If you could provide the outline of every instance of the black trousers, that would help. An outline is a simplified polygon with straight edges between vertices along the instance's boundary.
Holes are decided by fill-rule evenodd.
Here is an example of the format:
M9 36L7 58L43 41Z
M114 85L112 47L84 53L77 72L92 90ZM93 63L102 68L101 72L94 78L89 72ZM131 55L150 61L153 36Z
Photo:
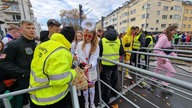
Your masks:
M102 80L110 86L116 90L119 90L117 89L118 81L118 75L117 66L108 66L102 65L102 70L100 75L101 79ZM110 90L111 89L106 86L102 84L101 88L102 92L102 98L106 103L110 103L109 102L110 97L116 95L116 93Z
M30 104L30 108L72 108L72 104L70 91L63 99L56 103L51 105L41 106L35 105L31 100Z
M131 56L130 65L133 63L131 63L132 61L135 65L136 67L136 61L137 57L136 59L137 55L136 57L137 54L135 53L131 53ZM138 55L138 67L140 68L142 66L139 65L140 63L140 59L141 55L139 53ZM136 49L131 49L134 51L139 51Z

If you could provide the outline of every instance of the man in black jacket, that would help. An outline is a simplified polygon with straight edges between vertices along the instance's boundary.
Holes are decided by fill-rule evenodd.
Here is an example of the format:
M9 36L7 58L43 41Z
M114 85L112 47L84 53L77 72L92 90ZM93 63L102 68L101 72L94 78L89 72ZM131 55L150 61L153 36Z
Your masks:
M16 79L18 84L17 88L12 91L24 89L28 88L29 84L30 71L30 67L31 61L33 57L33 52L36 46L36 44L34 40L35 32L35 27L33 22L32 21L22 20L20 24L20 30L23 35L19 39L11 41L12 42L7 43L3 52L4 55L5 53L5 58L2 58L0 61L0 69L1 73L6 73L5 79L8 78L12 78ZM22 108L23 106L23 96L25 95L19 95L14 97L12 107L17 108ZM27 100L26 97L25 100Z
M44 42L50 39L51 35L54 33L59 33L61 29L60 30L60 25L62 24L58 23L60 22L54 19L49 19L47 22L48 31L41 31L40 36L40 41L43 42Z

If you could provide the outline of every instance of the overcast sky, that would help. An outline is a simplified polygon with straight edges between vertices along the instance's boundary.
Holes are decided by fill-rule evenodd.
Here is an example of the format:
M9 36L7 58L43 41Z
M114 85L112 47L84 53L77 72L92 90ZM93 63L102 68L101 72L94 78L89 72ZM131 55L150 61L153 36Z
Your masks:
M79 8L79 4L81 4L83 5L83 9L85 14L89 13L86 17L94 20L97 21L102 18L101 17L101 16L105 16L111 12L115 9L121 6L127 0L31 0L31 1L33 8L35 16L36 18L37 16L38 22L42 25L42 29L44 30L47 29L46 24L47 20L53 18L60 20L59 11L63 9L68 10L76 8L78 9Z

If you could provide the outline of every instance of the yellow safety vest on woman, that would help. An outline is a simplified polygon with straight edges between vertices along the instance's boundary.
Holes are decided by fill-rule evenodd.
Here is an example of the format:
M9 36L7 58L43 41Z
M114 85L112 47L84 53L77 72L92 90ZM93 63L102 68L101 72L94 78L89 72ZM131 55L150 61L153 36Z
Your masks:
M135 49L139 50L141 45L141 44L139 40L140 37L142 33L139 34L134 37L133 45L133 49Z
M30 83L30 88L35 87L39 87L47 85L51 86L50 87L30 92L30 97L33 103L41 106L54 104L64 98L67 94L69 90L69 83L73 80L76 75L76 74L75 70L71 69L72 61L72 55L70 51L69 52L70 47L70 43L68 41L62 34L56 33L52 35L50 40L46 42L39 44L36 48L34 52L34 56L31 64Z
M120 41L121 40L117 39L114 41L107 40L106 38L102 38L102 40L103 52L102 57L105 58L112 60L119 61L119 53L120 45ZM103 61L102 60L102 64L105 65L110 66L114 66L115 64L109 62Z

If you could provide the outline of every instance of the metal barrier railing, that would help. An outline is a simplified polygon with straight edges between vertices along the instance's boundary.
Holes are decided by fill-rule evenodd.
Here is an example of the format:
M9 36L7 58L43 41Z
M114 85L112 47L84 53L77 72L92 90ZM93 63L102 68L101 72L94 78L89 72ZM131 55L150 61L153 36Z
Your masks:
M100 57L97 59L106 61L112 63L113 63L117 65L121 66L125 68L128 68L129 70L136 71L135 75L136 74L139 75L146 79L150 79L149 78L145 76L144 77L141 75L145 75L159 79L178 86L186 89L191 91L192 89L192 83L187 82L182 80L177 79L168 77L168 76L161 75L147 70L145 70L135 67L122 63L106 59L107 58L102 58ZM192 59L189 60L188 58L180 57L163 56L154 54L147 53L134 51L128 51L128 52L140 54L145 54L153 56L157 56L161 57L177 59L183 60L192 61ZM98 75L99 81L98 79L99 87L99 94L100 102L103 102L101 98L101 90L100 86L101 84L99 83L103 83L103 80L102 82L100 78ZM191 96L192 96L192 94L190 93L186 93L188 92L183 91L186 95ZM179 96L181 96L185 98L190 100L190 98L177 94ZM131 104L136 107L139 107L134 105L136 104L131 103L128 99L127 101ZM157 107L159 107L155 105L151 103L153 106ZM110 89L114 91L111 87L108 86ZM136 84L134 85L136 85L140 82L136 82ZM182 93L182 90L177 90L180 91L181 91ZM134 87L133 85L132 89ZM116 91L115 91L116 93L118 92ZM99 66L98 69L99 71ZM123 71L122 74L123 76ZM131 92L133 92L132 90ZM99 73L98 74L99 76ZM130 89L129 90L130 92Z
M22 94L37 90L42 89L49 87L49 85L45 85L47 86L37 87L26 89L21 90L12 92L6 94L2 94L0 95L0 99L2 99L4 104L5 108L12 108L9 100L8 99L9 96L13 96ZM79 108L79 103L76 91L76 87L71 85L70 83L70 89L72 101L73 108Z
M153 48L141 47L141 49L150 50L155 50L164 51L177 52L188 54L192 54L192 51L186 50L177 50L169 49L165 49Z

